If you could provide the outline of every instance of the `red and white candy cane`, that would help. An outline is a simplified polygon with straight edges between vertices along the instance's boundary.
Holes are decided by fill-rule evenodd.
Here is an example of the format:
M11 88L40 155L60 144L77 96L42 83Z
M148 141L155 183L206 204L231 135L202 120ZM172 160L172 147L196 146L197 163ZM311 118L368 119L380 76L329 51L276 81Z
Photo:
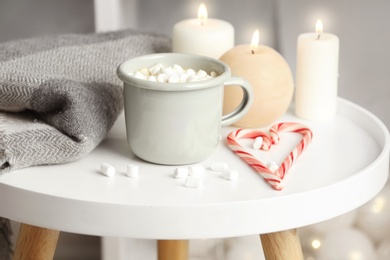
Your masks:
M311 130L302 124L291 122L285 122L279 123L271 127L269 134L258 130L248 129L239 129L232 132L228 135L227 140L228 146L239 156L260 174L274 189L279 190L284 189L283 180L288 171L299 156L311 141L313 135ZM253 155L245 150L238 142L239 139L246 138L254 139L261 136L264 140L260 149L266 151L270 149L272 145L276 144L280 141L279 132L289 132L298 133L303 136L299 143L289 154L284 160L277 170L273 172Z

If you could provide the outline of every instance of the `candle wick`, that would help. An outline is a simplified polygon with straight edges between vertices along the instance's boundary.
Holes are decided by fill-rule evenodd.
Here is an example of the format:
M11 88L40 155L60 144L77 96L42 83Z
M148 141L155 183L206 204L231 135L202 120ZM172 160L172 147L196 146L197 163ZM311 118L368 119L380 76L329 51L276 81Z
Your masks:
M321 35L319 32L317 39L315 40L319 40Z
M251 53L254 54L254 50L251 50Z

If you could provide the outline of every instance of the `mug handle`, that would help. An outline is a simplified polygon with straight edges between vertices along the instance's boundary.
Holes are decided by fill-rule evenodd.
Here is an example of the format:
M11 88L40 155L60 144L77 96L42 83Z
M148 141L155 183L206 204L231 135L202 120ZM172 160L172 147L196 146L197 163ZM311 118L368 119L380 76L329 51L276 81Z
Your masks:
M232 124L242 118L248 111L253 102L253 92L252 88L250 84L246 79L239 77L232 77L224 83L224 87L225 86L237 85L241 87L243 91L243 98L241 102L235 110L227 114L222 116L221 126L226 126Z

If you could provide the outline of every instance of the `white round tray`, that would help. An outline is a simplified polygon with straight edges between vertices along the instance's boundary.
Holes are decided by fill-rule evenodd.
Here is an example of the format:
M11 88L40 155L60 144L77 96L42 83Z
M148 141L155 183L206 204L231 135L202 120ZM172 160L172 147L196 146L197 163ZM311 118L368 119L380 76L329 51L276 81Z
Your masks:
M226 162L241 173L238 181L229 181L222 178L220 173L207 170L202 189L186 188L183 181L172 177L175 166L163 166L147 163L137 158L130 152L125 139L124 118L120 117L106 139L87 157L75 162L61 165L33 167L5 174L0 179L0 215L24 223L69 232L105 236L157 239L188 239L225 237L267 233L290 229L315 223L340 215L364 204L379 192L387 180L389 164L389 134L385 126L375 116L353 103L340 99L336 119L327 122L302 121L289 112L279 121L291 121L303 123L313 131L313 141L289 171L285 179L285 190L274 191L268 183L226 146L226 136L234 127L224 128L221 142L216 152L207 160L199 163L207 167L213 162ZM267 152L256 152L257 156L265 162L273 160L279 164L300 139L299 135L283 134L281 143ZM118 170L114 178L104 176L98 171L102 162L111 163ZM139 164L139 179L132 179L125 176L127 163ZM242 144L251 148L250 140L243 140Z

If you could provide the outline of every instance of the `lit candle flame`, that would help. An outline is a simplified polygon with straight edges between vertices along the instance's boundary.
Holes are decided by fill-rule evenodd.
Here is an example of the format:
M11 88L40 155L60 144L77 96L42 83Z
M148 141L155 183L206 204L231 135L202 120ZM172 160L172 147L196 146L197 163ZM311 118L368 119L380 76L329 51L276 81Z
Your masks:
M319 18L316 23L316 31L318 35L317 40L319 40L322 32L323 32L323 25L321 20Z
M316 23L316 31L319 35L320 34L323 32L323 24L321 20L319 18Z
M198 19L201 23L203 25L206 21L208 17L207 9L205 5L202 3L201 3L198 9Z
M258 47L259 41L259 30L255 30L255 31L252 38L251 43L251 50L252 54L254 54Z

